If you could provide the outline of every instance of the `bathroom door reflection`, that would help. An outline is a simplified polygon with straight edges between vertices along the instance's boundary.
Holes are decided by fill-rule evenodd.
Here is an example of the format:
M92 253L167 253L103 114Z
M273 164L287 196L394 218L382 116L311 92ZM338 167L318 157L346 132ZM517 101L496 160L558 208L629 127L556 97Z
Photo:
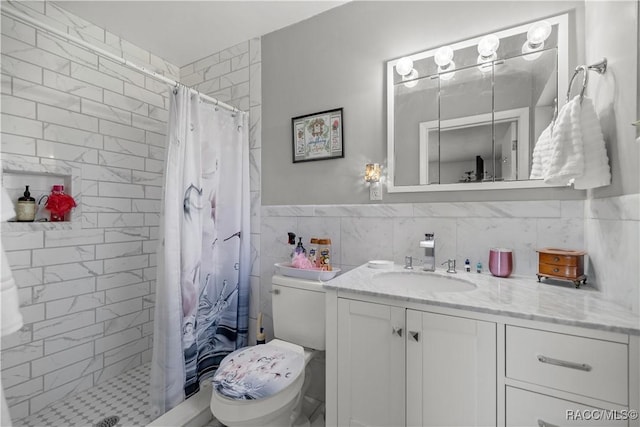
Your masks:
M454 73L444 74L440 80L440 124L439 137L440 169L439 184L491 181L495 175L493 156L492 113L493 109L492 94L492 64L488 63L481 67L473 66L458 70Z

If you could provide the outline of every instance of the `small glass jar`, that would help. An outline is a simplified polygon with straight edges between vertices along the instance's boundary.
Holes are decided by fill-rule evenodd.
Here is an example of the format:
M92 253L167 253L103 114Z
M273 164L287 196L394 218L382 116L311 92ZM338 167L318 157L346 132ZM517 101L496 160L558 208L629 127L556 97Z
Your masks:
M331 260L331 239L325 238L327 239L318 239L317 265L321 269L327 271L332 271Z
M313 266L317 266L318 248L318 239L316 238L311 238L310 241L309 249L307 255L309 260Z

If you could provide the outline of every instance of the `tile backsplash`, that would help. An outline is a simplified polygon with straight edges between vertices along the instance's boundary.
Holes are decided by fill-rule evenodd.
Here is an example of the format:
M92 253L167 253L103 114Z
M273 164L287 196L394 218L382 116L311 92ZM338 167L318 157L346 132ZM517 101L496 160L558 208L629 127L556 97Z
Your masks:
M328 236L332 239L333 264L346 271L373 259L387 259L403 264L405 256L413 256L415 266L421 265L425 253L417 245L427 232L436 234L436 262L440 264L451 258L455 259L461 269L467 257L474 266L480 260L486 272L490 247L505 247L514 249L514 274L529 276L536 281L537 261L536 248L551 247L585 249L584 201L550 201L422 203L354 205L263 206L261 233L261 279L260 308L265 314L271 315L270 286L274 263L286 260L291 251L286 239L287 231L293 231L307 243L310 237Z

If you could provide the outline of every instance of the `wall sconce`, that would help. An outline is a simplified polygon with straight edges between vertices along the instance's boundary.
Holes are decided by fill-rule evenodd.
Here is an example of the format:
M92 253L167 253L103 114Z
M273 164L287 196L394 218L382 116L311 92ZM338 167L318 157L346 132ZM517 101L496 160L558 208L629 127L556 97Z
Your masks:
M375 163L368 163L370 164L366 164L365 177L365 181L370 183L373 182L379 182L380 180L381 172L381 168L379 164Z
M453 60L454 53L453 49L449 46L443 46L436 51L434 55L434 61L438 66L437 70L440 75L440 79L444 80L448 80L452 79L455 73L455 64Z
M481 38L478 44L477 48L479 55L477 59L478 69L483 73L490 70L491 68L488 63L489 63L497 59L497 53L496 53L500 43L500 39L494 34L490 34Z
M364 180L370 184L370 200L382 200L382 195L380 179L381 179L381 168L380 164L374 163L370 163L366 165Z
M541 55L541 51L544 47L545 40L551 35L552 27L550 23L546 21L540 21L531 25L527 33L527 41L523 44L522 49L523 58L528 61L536 60Z

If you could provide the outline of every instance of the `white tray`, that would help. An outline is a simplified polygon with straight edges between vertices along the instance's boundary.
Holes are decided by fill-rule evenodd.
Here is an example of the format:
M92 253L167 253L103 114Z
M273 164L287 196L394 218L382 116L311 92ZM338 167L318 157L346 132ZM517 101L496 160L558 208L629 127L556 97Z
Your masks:
M289 263L276 263L275 265L277 274L309 280L324 281L328 281L337 275L341 271L339 268L335 268L331 271L303 269L295 268Z

